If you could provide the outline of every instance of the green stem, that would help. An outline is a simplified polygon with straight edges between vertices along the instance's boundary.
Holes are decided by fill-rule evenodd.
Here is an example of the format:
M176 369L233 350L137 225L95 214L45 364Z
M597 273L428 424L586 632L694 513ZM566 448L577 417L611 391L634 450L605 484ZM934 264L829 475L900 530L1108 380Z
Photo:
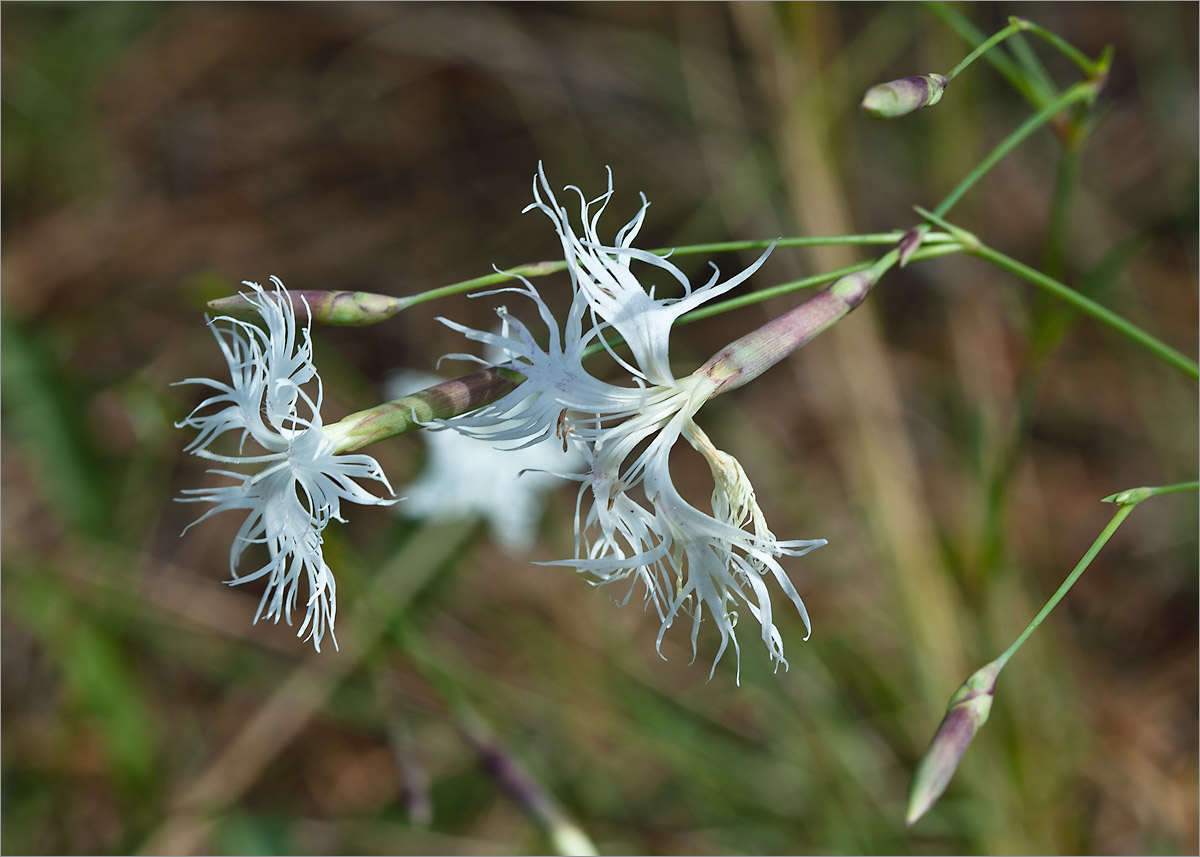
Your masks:
M1200 488L1200 482L1194 481L1170 485L1132 489L1107 497L1104 501L1122 503L1121 507L1072 571L1030 623L994 663L998 670L1003 667L1069 591L1139 502L1153 496Z
M1075 307L1082 312L1107 325L1138 344L1160 359L1183 372L1194 381L1200 380L1200 368L1197 363L1114 312L1056 280L985 245L979 245L975 252L979 257L1032 283Z
M1103 63L1098 63L1091 60L1079 50L1056 34L1032 22L1022 19L1009 19L1013 20L1019 20L1023 25L1022 29L1039 36L1058 50L1079 67L1086 76L1091 77L1102 71Z
M1030 44L1030 41L1021 34L1017 34L1010 41L1008 46L1023 74L1035 89L1044 94L1047 99L1056 94L1059 90Z
M1037 109L1046 104L1046 96L1034 90L1009 57L1001 51L993 51L985 55L985 59L1030 103ZM958 34L967 44L977 44L984 40L984 34L964 16L946 2L924 2L924 7Z
M896 232L840 236L797 237L697 244L673 248L661 248L649 251L657 255L689 255L766 249L774 244L776 248L789 248L840 245L887 245L896 243L904 236L903 231ZM549 275L567 269L567 261L543 261L527 264L443 286L400 299L400 310L433 300L495 285L503 284L518 276L533 278ZM949 235L931 234L924 239L928 243L949 242L953 240Z
M1057 605L1071 588L1124 521L1133 510L1133 504L1121 507L1069 575L1029 624L1005 651L994 663L1001 669Z
M954 30L968 43L981 43L991 48L1002 39L996 38L1003 33L1011 35L1013 25L1020 31L1028 32L1040 37L1062 53L1089 78L1096 78L1104 75L1108 65L1107 52L1097 61L1090 60L1086 55L1057 35L1028 20L1010 17L1010 26L984 42L984 35L968 20L945 2L925 2L924 7ZM1001 52L995 51L986 54L986 59L1036 108L1042 107L1052 95L1052 90L1040 88L1030 81L1014 63ZM958 74L969 62L965 60L946 77ZM977 49L967 58L972 61L984 52Z
M933 210L936 215L944 215L998 162L1034 132L1071 104L1094 98L1098 91L1099 86L1097 81L1083 81L1071 87L1023 123L962 179L959 183Z
M683 324L696 321L794 292L832 282L844 276L872 268L878 261L872 260L858 263L835 270L758 290L699 308L681 317L676 324ZM962 244L956 242L938 244L929 247L923 246L910 257L910 261L917 261L964 252Z
M981 43L945 76L948 83L977 59L998 44L1024 28L1023 22L1017 19L1010 18L1010 24Z
M898 251L893 250L880 259L856 263L848 266L797 280L758 290L696 309L680 317L675 323L676 327L798 291L831 283L845 276L874 268L881 273L894 264ZM917 261L964 252L964 247L959 243L941 243L928 247L921 247L912 254L909 261ZM582 352L585 359L606 350L605 342L595 342ZM620 345L624 340L619 335L606 339L608 349Z

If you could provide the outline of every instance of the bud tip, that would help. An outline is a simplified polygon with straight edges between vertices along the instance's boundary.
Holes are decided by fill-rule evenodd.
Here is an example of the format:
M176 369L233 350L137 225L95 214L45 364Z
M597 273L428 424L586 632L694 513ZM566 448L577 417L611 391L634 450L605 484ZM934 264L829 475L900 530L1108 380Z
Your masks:
M879 119L894 118L912 113L922 108L936 104L941 99L948 82L943 75L932 73L907 77L872 86L864 95L860 107L871 117Z

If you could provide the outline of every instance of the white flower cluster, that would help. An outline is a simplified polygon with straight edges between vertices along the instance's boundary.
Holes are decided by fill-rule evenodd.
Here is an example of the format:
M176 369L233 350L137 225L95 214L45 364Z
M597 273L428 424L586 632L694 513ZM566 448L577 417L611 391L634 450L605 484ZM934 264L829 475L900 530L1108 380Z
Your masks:
M582 481L576 506L576 557L550 564L574 567L601 584L628 581L625 604L639 580L662 621L657 643L681 613L691 615L693 656L706 609L722 636L713 669L731 641L741 658L734 629L742 606L753 616L773 662L786 665L781 635L775 624L766 577L774 578L808 625L807 611L778 559L807 553L825 540L778 540L769 530L746 475L737 460L716 448L693 419L717 385L701 373L678 379L671 372L668 352L670 327L681 315L736 287L757 271L767 254L741 273L720 283L717 271L705 285L693 289L685 274L666 259L632 246L649 206L643 195L641 209L608 246L598 238L597 223L613 193L610 173L607 193L589 202L578 188L580 237L539 168L531 208L550 217L561 240L573 288L573 302L561 327L532 284L522 277L520 285L484 294L514 293L531 300L549 334L544 348L525 324L502 307L497 309L503 323L499 334L472 329L442 318L442 322L504 355L497 362L524 375L527 381L491 405L445 423L465 434L527 446L555 435L579 447L590 468L583 476L561 475ZM693 507L676 489L669 466L670 451L681 436L706 459L715 481L710 513ZM583 366L584 353L594 343L602 343L606 353L630 376L628 386L597 379ZM653 288L647 291L630 268L635 261L676 281L684 294L657 299ZM631 363L606 342L614 334L622 338L633 358Z
M396 501L376 497L354 480L373 479L392 491L378 463L369 455L334 455L336 441L321 427L322 386L313 363L309 326L298 327L293 306L282 283L272 276L275 292L269 293L256 283L243 283L252 290L242 295L260 315L266 329L225 316L208 321L232 375L229 383L196 377L178 383L203 385L215 391L176 426L194 428L198 433L186 451L219 463L253 468L250 474L217 469L210 472L233 479L235 483L212 488L184 490L181 501L214 503L193 525L225 510L243 510L248 513L230 549L231 584L240 584L266 577L268 582L255 617L284 618L291 625L301 578L307 581L308 596L298 636L308 632L318 652L326 630L332 633L336 610L335 580L323 557L323 531L332 520L341 520L341 500L362 504L384 504ZM238 574L238 565L248 545L266 544L268 561L250 574ZM236 455L216 454L210 448L213 442L230 431L237 436ZM262 450L245 455L247 439ZM315 399L304 389L315 386Z

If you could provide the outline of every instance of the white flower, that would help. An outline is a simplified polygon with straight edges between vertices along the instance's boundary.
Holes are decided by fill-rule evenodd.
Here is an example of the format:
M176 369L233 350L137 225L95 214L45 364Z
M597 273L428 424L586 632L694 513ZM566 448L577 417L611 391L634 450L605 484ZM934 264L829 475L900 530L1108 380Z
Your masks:
M354 480L373 479L392 491L378 463L368 455L334 455L336 439L323 429L320 413L323 387L312 361L312 347L308 325L298 329L293 306L282 283L272 276L276 291L271 295L256 283L243 283L254 291L242 294L260 315L266 329L225 316L208 321L229 366L231 383L195 377L178 383L197 383L216 391L176 426L197 429L198 435L185 450L219 463L255 468L253 473L211 470L236 482L209 489L184 489L182 502L206 502L215 504L189 527L223 510L245 510L247 515L230 549L231 585L266 577L268 582L255 617L284 618L291 625L302 576L307 582L308 595L298 636L308 631L317 651L327 630L332 634L336 610L335 581L322 553L322 533L331 520L341 520L341 500L370 505L392 503L365 490ZM266 544L268 561L250 574L239 574L237 568L247 546ZM210 451L211 444L229 431L237 435L236 455L222 455ZM261 453L245 454L247 439L261 449ZM315 400L303 387L315 384Z
M580 447L589 465L577 497L575 558L555 562L591 575L599 585L628 580L625 604L639 580L662 621L658 641L681 613L691 614L693 656L705 610L722 635L714 667L731 641L741 660L735 628L742 607L755 619L772 660L786 666L781 635L774 622L767 578L774 578L808 627L807 611L778 559L807 553L825 540L777 540L769 530L741 464L713 445L692 418L718 387L713 380L699 373L676 379L670 368L668 349L671 326L679 316L734 288L757 270L767 254L738 275L719 283L719 271L704 285L693 289L685 274L665 258L631 247L648 207L647 201L609 246L598 238L597 221L612 195L611 172L607 193L590 203L579 190L581 237L539 168L532 206L551 218L561 240L573 287L573 301L562 330L531 283L498 291L518 294L532 301L549 333L548 348L542 348L527 327L502 307L497 310L505 324L500 333L484 333L441 319L449 326L501 352L526 381L495 403L447 424L469 434L497 431L496 439L532 444L553 434ZM670 451L681 436L707 460L715 481L710 512L694 508L676 490L669 467ZM621 335L633 356L631 363L606 344L605 350L630 376L630 385L613 384L594 377L582 364L584 349L614 333ZM653 286L647 291L629 267L634 260L677 282L681 297L657 297Z
M421 433L428 452L428 460L419 478L403 489L407 501L399 508L404 517L426 519L480 519L488 521L493 536L505 550L515 554L527 551L533 543L547 493L560 484L555 474L578 471L584 461L577 450L562 447L552 438L518 450L507 450L490 441L482 428L475 437L453 431L427 430ZM439 383L442 379L414 372L399 372L388 386L388 397L399 398L412 392ZM497 434L509 428L505 423L498 423L494 430Z

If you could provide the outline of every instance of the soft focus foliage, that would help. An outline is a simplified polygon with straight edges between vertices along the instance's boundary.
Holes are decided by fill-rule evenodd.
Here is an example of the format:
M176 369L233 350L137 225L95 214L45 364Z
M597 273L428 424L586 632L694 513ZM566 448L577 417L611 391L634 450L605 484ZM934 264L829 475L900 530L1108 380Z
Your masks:
M3 852L540 853L549 848L546 802L520 802L493 776L503 747L607 853L1197 852L1197 508L1195 495L1168 496L1137 510L1053 617L1007 667L992 712L939 805L909 832L903 824L906 782L957 685L1010 642L1110 517L1100 498L1127 487L1195 478L1196 387L1133 347L970 258L950 258L891 272L853 315L753 383L704 407L705 432L745 466L773 529L828 537L830 546L786 566L815 621L807 644L799 616L777 612L792 669L773 674L765 658L744 658L741 677L689 666L689 641L664 639L665 663L653 655L656 617L614 605L565 571L505 555L480 527L421 528L379 508L356 508L352 526L327 530L324 555L338 573L338 651L315 656L291 629L248 625L261 593L222 585L237 516L217 516L179 538L194 509L170 501L181 488L212 484L174 426L198 401L177 378L220 375L225 363L202 326L203 302L275 272L289 287L405 294L562 253L540 218L520 215L539 158L551 176L586 182L610 163L619 181L614 223L634 215L639 189L654 201L641 246L906 228L1031 109L985 61L957 77L936 108L882 124L860 114L857 101L871 84L953 66L969 49L932 7L904 4L547 4L538 6L398 4L3 4L3 447ZM1115 45L1104 120L1086 146L1069 220L1047 222L1061 141L1045 131L1014 153L955 209L954 220L1010 255L1054 273L1194 356L1197 350L1197 13L1195 4L956 6L985 34L1023 13L1094 55ZM326 422L379 401L386 372L399 365L427 370L462 341L434 315L490 330L491 305L461 297L407 310L375 328L313 330ZM676 376L798 300L792 297L680 328L670 343ZM846 249L774 252L755 278L777 283L865 258ZM547 512L532 560L570 556L574 492L568 487ZM370 447L396 486L416 478L423 444L413 436ZM684 448L672 466L681 495L696 504L712 489L707 466ZM461 736L468 709L496 736L489 755ZM559 319L570 301L562 275L537 284ZM1074 79L1070 65L1027 41L1060 85ZM705 258L673 259L695 283L707 278ZM740 271L758 255L716 259L724 271ZM720 642L702 634L701 663Z

